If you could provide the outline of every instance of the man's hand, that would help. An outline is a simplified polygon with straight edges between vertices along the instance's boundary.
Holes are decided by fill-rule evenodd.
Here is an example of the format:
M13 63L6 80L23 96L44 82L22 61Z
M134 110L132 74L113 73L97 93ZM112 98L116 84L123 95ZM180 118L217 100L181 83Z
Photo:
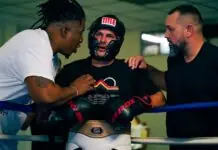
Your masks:
M79 77L72 83L71 84L72 89L74 86L77 91L77 96L82 95L89 91L94 89L94 85L96 81L91 75L88 74L84 75L83 75Z
M21 130L26 130L32 122L34 119L35 121L36 115L36 113L35 112L31 112L29 113L28 113L26 118L22 126L21 125Z
M154 67L148 64L145 60L143 56L134 56L127 58L125 61L125 63L128 63L129 67L133 70L138 68L143 69L147 69L149 76L149 77L157 87L163 90L166 90L165 72L163 71L161 71Z
M144 58L143 56L134 56L127 58L125 61L126 64L127 62L130 68L131 66L131 69L142 68L143 69L147 68L147 63Z

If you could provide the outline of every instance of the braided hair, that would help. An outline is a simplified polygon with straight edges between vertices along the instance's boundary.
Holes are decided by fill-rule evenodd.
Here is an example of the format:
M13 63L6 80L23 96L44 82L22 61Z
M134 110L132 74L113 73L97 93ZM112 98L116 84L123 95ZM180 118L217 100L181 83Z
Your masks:
M40 16L39 20L34 23L31 28L40 28L45 29L47 28L49 24L56 22L63 22L71 20L74 20L81 21L85 19L85 13L83 9L79 3L75 0L48 0L48 1L37 6L38 7L41 9L38 12L39 18ZM40 22L42 24L39 24ZM37 26L38 23L39 25Z

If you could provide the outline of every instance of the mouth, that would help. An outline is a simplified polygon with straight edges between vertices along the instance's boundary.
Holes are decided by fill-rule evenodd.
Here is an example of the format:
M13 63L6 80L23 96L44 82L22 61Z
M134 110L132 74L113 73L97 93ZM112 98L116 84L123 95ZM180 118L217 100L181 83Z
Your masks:
M172 47L175 45L170 41L167 42L169 42L169 46Z
M100 46L99 45L98 51L101 52L105 52L106 51L106 47Z
M104 57L106 54L106 47L98 47L97 51L97 55L101 57Z
M98 51L99 52L105 52L107 50L99 48Z
M169 44L169 45L173 43L168 39L167 40Z
M72 52L75 53L78 51L76 50L82 46L79 44L75 47L77 48L74 48Z

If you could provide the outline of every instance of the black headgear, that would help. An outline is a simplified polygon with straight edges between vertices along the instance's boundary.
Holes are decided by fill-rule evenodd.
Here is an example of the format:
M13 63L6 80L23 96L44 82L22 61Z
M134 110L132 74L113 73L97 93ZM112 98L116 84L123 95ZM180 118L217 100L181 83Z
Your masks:
M96 59L98 60L109 61L115 58L116 56L119 52L121 47L124 40L125 32L125 27L123 23L114 15L105 15L96 19L91 25L89 29L90 29L88 36L88 45L91 57ZM107 46L106 49L106 53L104 57L100 57L97 55L97 51L99 47L99 43L95 37L96 32L100 29L109 29L107 30L113 31L116 36L116 39L111 41Z

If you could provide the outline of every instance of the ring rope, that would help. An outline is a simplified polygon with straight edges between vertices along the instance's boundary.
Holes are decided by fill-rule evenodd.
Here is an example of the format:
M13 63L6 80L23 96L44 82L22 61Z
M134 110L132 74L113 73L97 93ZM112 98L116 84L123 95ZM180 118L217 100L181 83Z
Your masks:
M170 106L166 105L162 107L156 108L154 108L150 110L146 111L147 112L153 113L168 112L176 111L197 109L211 108L218 107L218 101L214 102L198 102L190 103L182 104L174 105Z
M218 145L218 137L203 137L201 138L148 138L144 139L138 138L132 138L132 142L135 143L151 144L180 145L206 145L204 144L214 145L212 144ZM209 108L218 107L218 102L194 102L196 103L181 104L169 106L166 105L162 107L152 109L145 112L150 113L170 112L175 111L185 110L194 109L198 109ZM48 142L49 140L49 136L45 135L36 136L26 135L0 135L0 140L12 140L31 141L35 141ZM25 112L25 113L32 112L33 110L31 105L25 105L12 103L5 101L0 101L0 110L3 109L18 111ZM63 141L61 137L55 137L54 140L55 142L59 142Z
M32 105L26 105L13 103L6 101L0 101L0 110L3 109L11 110L16 111L18 111L26 113L33 112Z
M182 104L174 105L170 106L166 105L162 107L150 109L150 110L145 111L145 113L153 113L168 112L184 110L195 109L211 108L218 107L218 101L214 101L210 102L198 102ZM33 111L32 106L33 105L25 105L12 103L5 101L0 101L0 109L5 109L17 111L28 113Z
M43 142L48 142L50 141L49 136L45 135L9 135L1 134L0 136L0 140L12 140L19 141L17 140L22 141L28 141ZM61 142L64 140L61 137L57 136L55 136L54 139L55 142Z
M153 144L170 145L218 145L218 137L208 137L192 138L164 138L158 137L156 138L144 138L146 139L138 138L133 138L131 139L132 143L149 144Z
M158 137L154 137L152 138L131 138L132 143L145 144L150 144L169 145L217 145L218 143L218 137L209 137L191 138L168 138ZM49 136L45 135L33 135L35 136L27 135L0 135L0 140L7 140L26 141L45 142L49 142ZM57 136L56 136L54 140L56 142L63 142L63 140L61 137Z

